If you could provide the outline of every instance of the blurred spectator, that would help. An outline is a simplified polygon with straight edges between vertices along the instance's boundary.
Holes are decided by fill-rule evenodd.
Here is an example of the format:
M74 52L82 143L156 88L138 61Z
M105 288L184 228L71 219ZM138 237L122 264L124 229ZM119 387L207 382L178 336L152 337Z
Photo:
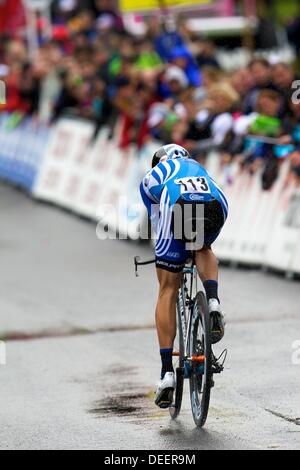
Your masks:
M184 71L190 85L198 88L201 84L201 73L198 67L192 54L189 50L185 45L175 47L170 54L170 61L176 66L180 68Z
M206 39L199 39L194 43L195 47L195 58L198 65L201 69L208 66L212 68L220 69L220 66L216 57L216 51L214 43L210 40Z
M171 98L177 98L182 92L184 90L189 86L189 82L187 77L184 71L179 67L174 65L169 67L166 72L164 76L165 92L165 98L173 97Z
M266 89L260 92L257 98L256 109L259 114L273 118L279 117L280 111L282 104L282 97L278 92L271 90Z
M153 40L154 39L155 48L157 52L163 61L168 62L172 61L172 54L175 48L185 45L182 37L178 32L174 31L165 31L159 32L157 36L155 35L157 31L156 30L152 33L154 34Z
M266 58L254 57L247 66L227 74L220 68L214 43L210 39L196 38L180 25L176 28L168 21L163 25L155 15L148 20L149 26L147 35L136 38L124 31L122 19L111 0L57 0L52 3L53 36L51 41L41 41L37 55L31 64L24 40L7 37L0 42L0 75L6 80L8 95L7 105L1 107L1 111L34 116L49 123L65 115L80 117L95 122L95 136L102 125L109 126L109 136L119 135L121 148L126 149L133 143L141 147L151 138L165 143L176 142L187 147L195 159L203 161L211 150L215 149L222 154L222 161L227 162L236 159L250 173L263 166L263 188L270 188L286 155L291 155L293 174L300 175L300 106L292 102L292 84L298 77L293 67L285 63L270 64ZM290 38L300 50L297 33L300 22L297 18L289 28ZM46 19L41 17L38 24L43 29ZM279 143L279 149L275 144L277 138Z
M249 65L249 72L253 80L253 85L251 89L247 94L244 101L243 106L243 111L247 114L253 112L256 107L257 102L257 98L261 90L269 88L272 89L276 89L272 81L272 68L270 64L267 60L262 58L258 58L251 61Z
M291 91L293 88L293 84L298 78L297 74L292 66L284 63L279 63L273 66L272 79L273 83L278 90L282 94L284 98L283 109L283 113L288 111L290 100L291 102Z
M290 94L293 82L298 79L297 78L296 73L292 66L289 65L284 63L279 63L275 65L274 64L272 73L273 81L274 85L280 90L287 94L291 95Z
M258 18L258 25L255 40L256 38L256 48L260 50L261 49L271 49L279 47L278 41L276 23L274 19L266 16L262 16Z
M255 88L255 82L253 77L248 68L242 68L233 73L231 79L231 83L234 88L239 94L241 98L241 109L246 111L247 107L247 103L250 92Z
M195 157L199 159L203 159L209 150L214 149L225 150L230 139L230 135L233 129L233 122L234 124L233 114L239 102L239 94L234 90L230 84L225 83L212 85L208 90L208 99L203 105L202 109L195 115L194 121L190 124L186 138L187 141L194 141L194 145L190 142L190 147Z
M298 54L300 53L300 15L295 18L295 19L291 21L287 28L287 32L289 40L294 47L295 47Z

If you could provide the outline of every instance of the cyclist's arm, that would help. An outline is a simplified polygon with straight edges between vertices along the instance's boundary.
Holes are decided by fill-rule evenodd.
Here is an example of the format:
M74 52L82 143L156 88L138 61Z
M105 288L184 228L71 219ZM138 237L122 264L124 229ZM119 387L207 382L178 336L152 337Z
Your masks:
M151 217L151 206L156 205L160 203L161 195L167 181L171 178L177 173L180 168L180 164L177 162L169 160L158 164L158 165L146 174L141 184L140 189L141 195L150 217Z
M164 187L165 173L161 169L165 164L160 164L154 168L146 174L142 181L140 189L141 195L146 206L148 208L150 204L159 204L162 191Z
M140 187L140 191L142 199L147 209L149 217L151 221L153 229L156 233L158 227L160 207L160 198L163 187L163 182L158 172L153 169L146 174L142 181Z

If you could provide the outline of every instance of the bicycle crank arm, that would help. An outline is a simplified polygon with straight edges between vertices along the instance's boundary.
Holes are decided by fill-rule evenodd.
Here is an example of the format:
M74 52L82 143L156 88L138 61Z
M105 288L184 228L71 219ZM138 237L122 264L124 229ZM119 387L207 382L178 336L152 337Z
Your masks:
M205 361L205 356L191 356L193 357L189 357L185 358L186 361L193 362L202 363L202 365ZM180 353L178 352L173 352L172 355L174 357L179 357L180 355Z
M204 357L206 356L193 356L190 358L188 358L189 361L199 363L203 363L201 364L205 363L206 358Z

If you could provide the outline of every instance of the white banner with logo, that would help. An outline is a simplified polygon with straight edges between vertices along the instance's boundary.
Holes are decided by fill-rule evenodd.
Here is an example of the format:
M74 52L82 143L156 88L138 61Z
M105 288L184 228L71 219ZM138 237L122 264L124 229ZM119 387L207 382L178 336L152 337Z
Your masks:
M119 148L121 122L116 126L114 137L110 138L108 129L103 128L95 138L95 125L85 121L69 119L62 119L50 129L37 125L35 121L26 119L19 125L8 115L2 115L0 121L0 177L22 186L39 199L56 204L97 222L118 237L136 239L140 238L140 230L147 220L147 213L142 203L139 192L139 186L143 176L150 167L152 155L160 144L151 142L140 149L133 145L125 150ZM237 163L223 167L219 153L213 153L208 157L207 164L209 173L223 188L228 198L230 209L228 221L214 247L216 253L220 260L258 266L265 266L287 272L300 274L300 189L287 178L290 170L289 161L282 162L278 178L270 191L262 190L262 174L260 170L253 176L246 171L242 171Z
M50 131L47 126L37 123L35 119L28 117L24 118L15 114L0 114L0 178L10 182L29 191L30 192L33 186L42 164L44 149L47 144Z
M94 126L88 122L76 121L69 119L62 119L53 127L49 143L45 152L44 161L34 188L33 192L36 197L62 206L72 210L76 211L79 191L84 180L88 161L91 154L91 149L90 144L94 131Z
M239 171L237 165L231 167L228 173L220 166L220 160L216 160L216 155L212 154L208 160L208 169L210 173L223 187L229 202L229 217L221 234L214 247L216 253L220 260L258 266L264 266L287 272L300 273L300 192L287 178L290 168L289 162L285 161L282 165L278 177L271 190L266 191L262 189L262 175L261 170L252 175L245 171Z
M298 190L292 185L287 185L282 191L277 208L277 218L270 234L270 239L265 259L265 264L273 268L287 272L300 272L300 265L297 269L297 252L299 247L300 233L300 190Z
M104 227L108 227L110 231L127 238L139 239L139 228L146 218L146 211L141 202L139 191L139 184L151 161L151 150L146 147L139 152L134 145L125 150L119 149L119 125L116 129L114 138L110 139L108 135L108 129L102 129L94 140L94 126L89 123L67 119L62 119L55 125L46 153L43 166L35 185L34 194L37 198L57 204L98 222Z

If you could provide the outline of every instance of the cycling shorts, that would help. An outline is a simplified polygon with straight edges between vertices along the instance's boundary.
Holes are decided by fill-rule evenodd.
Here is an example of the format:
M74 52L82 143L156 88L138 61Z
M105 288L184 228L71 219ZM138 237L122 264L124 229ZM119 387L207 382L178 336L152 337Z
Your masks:
M160 229L156 243L155 251L156 257L156 267L171 272L178 273L182 271L188 259L192 258L192 251L196 251L205 248L210 248L218 237L225 223L225 218L222 206L216 199L209 202L187 201L179 198L175 207L165 207L160 216Z

